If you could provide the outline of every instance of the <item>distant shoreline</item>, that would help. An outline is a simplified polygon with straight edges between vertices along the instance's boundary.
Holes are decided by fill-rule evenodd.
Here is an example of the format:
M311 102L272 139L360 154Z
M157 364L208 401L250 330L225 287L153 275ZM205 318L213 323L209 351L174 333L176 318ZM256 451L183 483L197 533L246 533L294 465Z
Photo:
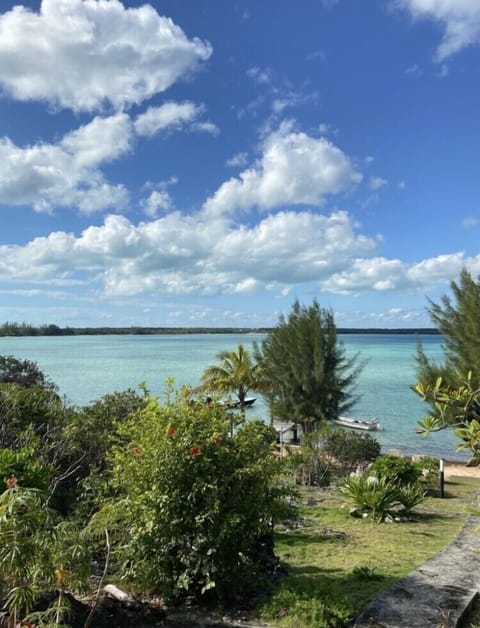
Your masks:
M251 328L241 327L237 328L223 327L146 327L139 326L123 327L61 327L51 324L36 327L24 323L20 324L8 322L0 326L0 337L65 336L94 335L181 335L204 334L267 334L274 328L270 327L261 327ZM434 328L337 328L337 333L341 335L351 334L390 335L439 335L438 330Z

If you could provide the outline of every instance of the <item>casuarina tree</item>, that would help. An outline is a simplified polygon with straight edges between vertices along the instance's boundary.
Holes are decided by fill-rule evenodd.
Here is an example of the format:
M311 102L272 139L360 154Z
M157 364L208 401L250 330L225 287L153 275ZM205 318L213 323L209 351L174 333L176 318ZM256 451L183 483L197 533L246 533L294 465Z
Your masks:
M263 377L269 381L270 392L268 399L272 417L301 424L305 431L311 431L320 422L330 421L349 409L358 400L354 393L356 381L362 367L357 355L347 357L343 344L339 341L333 314L330 310L321 308L317 300L307 307L295 301L288 317L282 315L276 327L268 333L261 345L256 347L255 355L262 367Z
M417 383L412 390L430 405L430 412L419 424L418 432L426 435L431 432L453 427L455 435L462 439L459 448L469 448L472 453L471 464L479 464L480 458L480 283L474 280L469 272L463 269L458 282L452 281L450 285L453 298L447 295L443 295L439 304L429 300L429 312L431 319L443 337L444 360L439 363L428 358L420 343L417 354Z

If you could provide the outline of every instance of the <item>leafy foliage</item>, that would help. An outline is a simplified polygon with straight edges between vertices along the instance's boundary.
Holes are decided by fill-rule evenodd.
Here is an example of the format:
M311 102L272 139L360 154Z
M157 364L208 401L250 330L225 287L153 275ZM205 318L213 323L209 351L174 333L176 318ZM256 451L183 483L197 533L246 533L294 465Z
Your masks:
M345 476L359 469L363 469L379 457L381 449L379 442L369 434L363 434L341 429L332 429L328 428L321 431L319 435L319 446L322 450L325 456L333 462L335 467L341 476Z
M421 462L414 462L398 456L385 455L380 457L361 475L348 478L340 487L342 494L352 500L361 513L371 514L373 520L377 522L384 521L386 517L395 515L399 507L408 512L423 501L426 495L425 486L421 479L423 466Z
M231 394L232 392L236 394L240 403L241 408L245 408L245 399L249 391L261 390L264 386L260 364L256 362L252 355L244 346L240 344L236 351L222 351L217 356L221 363L220 365L211 365L206 368L202 375L202 384L201 388L204 390L217 392L221 394Z
M60 441L60 432L65 422L65 407L61 399L54 390L37 386L25 387L15 383L2 383L0 387L0 446L18 449L28 445L34 440L40 441L44 450L49 449L49 443Z
M383 455L374 462L369 469L369 473L378 477L382 478L399 486L404 486L413 484L417 482L421 475L421 469L419 465L403 457L391 455Z
M343 345L338 340L333 314L330 310L322 309L316 300L310 307L302 307L296 300L288 317L281 316L278 325L268 333L266 338L256 350L257 359L262 363L266 378L270 383L270 394L268 400L273 417L303 424L305 431L311 431L319 421L329 421L350 408L356 400L353 394L354 385L361 368L357 356L347 359Z
M187 595L197 599L207 598L225 601L246 593L275 563L272 550L272 525L286 491L280 481L281 462L272 455L275 439L274 431L262 423L250 422L242 426L233 437L229 436L229 421L225 410L217 406L190 405L184 397L160 405L155 399L150 399L147 407L134 418L118 427L123 444L115 447L110 484L116 494L111 503L100 505L108 510L116 529L114 547L119 563L128 566L124 575L141 590L157 590L168 600L179 599Z
M454 299L444 294L439 304L429 301L429 309L430 317L444 338L444 363L436 363L429 360L420 343L417 353L417 384L411 388L424 401L430 405L430 412L419 424L419 432L427 436L431 432L451 427L463 442L459 448L469 448L472 452L471 464L478 464L480 460L480 433L476 427L476 422L480 422L480 318L478 314L480 310L480 285L465 269L461 272L459 282L452 281L450 286Z
M37 364L29 360L21 360L11 355L0 355L0 383L14 383L24 387L39 386L43 388L52 390L56 388L55 386L39 368Z
M459 375L457 385L449 385L439 376L434 385L419 383L412 388L422 399L431 405L432 413L423 418L419 423L417 432L426 436L432 432L452 427L454 433L461 441L456 450L469 449L472 455L468 464L477 466L480 462L480 388L474 388L472 381L472 375L470 371L463 380Z
M53 615L55 620L50 625L59 626L61 622L62 598L63 592L67 587L72 590L85 586L89 572L88 542L81 540L77 531L71 524L59 522L54 513L48 507L48 494L37 489L25 488L13 483L0 496L0 575L6 607L10 613L10 624L17 627L32 609L37 596L43 591L57 589L59 596Z
M34 449L30 447L21 449L15 452L9 449L0 449L0 491L5 487L11 484L15 486L19 485L25 488L32 488L47 491L50 482L54 473L54 468L50 465L44 465L39 462L38 457Z
M399 487L384 478L379 478L372 475L363 475L347 478L340 487L341 494L352 500L361 513L370 514L373 521L377 523L384 521L387 516L393 516L396 508L400 501L400 496Z

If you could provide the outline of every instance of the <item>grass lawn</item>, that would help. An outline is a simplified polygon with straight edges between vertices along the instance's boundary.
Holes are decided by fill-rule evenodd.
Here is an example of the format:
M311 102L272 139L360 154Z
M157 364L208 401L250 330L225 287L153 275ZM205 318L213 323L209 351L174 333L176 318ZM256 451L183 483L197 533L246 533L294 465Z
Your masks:
M278 528L275 548L289 574L280 579L271 597L263 603L258 616L272 625L280 628L346 627L378 593L423 563L452 541L460 529L475 494L480 488L480 478L452 477L445 485L445 499L429 497L412 512L411 520L392 523L373 524L369 519L355 519L349 513L350 505L333 490L306 489L302 492L298 523L293 521L290 527Z

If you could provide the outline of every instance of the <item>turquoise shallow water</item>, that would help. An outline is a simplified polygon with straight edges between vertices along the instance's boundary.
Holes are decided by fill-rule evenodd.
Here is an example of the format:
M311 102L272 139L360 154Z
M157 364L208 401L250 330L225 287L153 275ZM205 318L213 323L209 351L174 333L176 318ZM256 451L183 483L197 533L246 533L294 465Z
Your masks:
M161 395L167 377L173 377L176 385L197 385L205 367L216 362L216 354L223 349L234 350L241 343L249 347L264 336L254 334L200 334L190 335L35 337L29 338L0 338L0 353L33 360L58 386L62 394L73 404L84 405L108 393L136 387L144 381L152 393ZM362 418L378 417L385 429L381 432L373 432L384 450L394 448L406 453L419 453L443 456L449 459L463 459L467 456L455 451L455 440L449 432L441 432L426 439L415 434L416 423L423 416L426 408L408 388L415 382L414 361L417 339L415 335L391 334L380 335L356 334L342 336L347 353L351 355L358 352L366 364L359 380L358 391L361 398L351 413ZM428 356L441 359L441 338L437 336L423 336L421 340ZM248 415L269 419L267 409L259 397Z

